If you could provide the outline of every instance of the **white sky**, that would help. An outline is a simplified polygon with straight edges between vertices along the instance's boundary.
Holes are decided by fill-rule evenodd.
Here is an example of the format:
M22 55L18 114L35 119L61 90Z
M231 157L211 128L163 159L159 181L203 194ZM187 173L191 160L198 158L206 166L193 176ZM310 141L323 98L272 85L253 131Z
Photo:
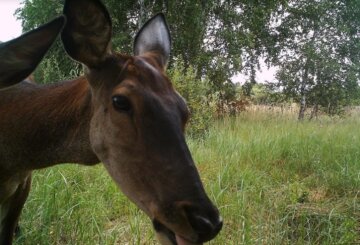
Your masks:
M14 16L15 10L21 6L21 4L22 0L0 0L0 41L4 42L19 36L22 32L21 21L16 20L16 17Z
M264 60L261 59L260 62L260 70L257 70L256 73L256 81L259 83L265 83L265 81L272 82L275 80L275 75L277 71L277 68L273 67L271 67L268 69L264 61ZM243 84L247 81L249 80L249 76L244 75L243 73L239 73L231 78L232 82L234 83L238 83Z

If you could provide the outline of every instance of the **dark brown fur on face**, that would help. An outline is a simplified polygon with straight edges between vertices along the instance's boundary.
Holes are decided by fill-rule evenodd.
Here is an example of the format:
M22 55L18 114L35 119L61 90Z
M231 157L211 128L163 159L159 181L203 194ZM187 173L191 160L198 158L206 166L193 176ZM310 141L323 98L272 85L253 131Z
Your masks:
M143 210L152 219L172 232L176 232L176 237L184 237L189 244L202 242L211 239L219 230L221 226L214 225L214 228L204 228L206 235L198 235L193 223L200 223L188 217L192 215L199 217L209 217L215 224L219 221L218 212L213 206L206 195L185 141L183 132L188 116L188 111L184 100L179 96L151 53L143 56L131 57L116 55L111 55L100 68L90 71L87 76L92 87L94 104L94 114L90 128L90 141L96 154L104 164L109 173L125 194ZM132 106L132 112L126 113L117 111L111 103L111 98L116 95L127 96ZM104 81L100 86L99 81ZM214 230L209 232L205 229Z

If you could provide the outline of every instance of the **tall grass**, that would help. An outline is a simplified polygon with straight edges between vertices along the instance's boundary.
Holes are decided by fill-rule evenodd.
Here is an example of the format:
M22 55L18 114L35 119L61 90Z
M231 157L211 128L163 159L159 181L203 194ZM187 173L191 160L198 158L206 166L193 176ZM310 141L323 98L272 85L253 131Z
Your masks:
M189 144L207 192L220 209L225 222L222 232L211 244L360 244L360 139L359 120L355 118L341 119L323 119L316 121L299 123L290 114L282 117L268 113L248 112L234 118L228 118L215 122L205 138L198 140L189 139ZM22 233L16 244L156 244L149 220L119 192L106 173L101 165L94 167L84 167L73 165L66 165L36 172L34 176L32 190L21 219Z

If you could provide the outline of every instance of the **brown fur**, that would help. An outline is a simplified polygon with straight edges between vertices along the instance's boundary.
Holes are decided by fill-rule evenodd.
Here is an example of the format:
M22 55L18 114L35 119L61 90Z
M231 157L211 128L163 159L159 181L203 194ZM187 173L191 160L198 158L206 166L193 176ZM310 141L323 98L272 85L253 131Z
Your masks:
M1 154L0 158L2 162L7 162L11 163L12 169L16 163L16 159L20 158L20 164L26 156L28 163L31 169L37 168L47 167L50 161L54 161L54 163L73 161L83 163L91 163L98 161L91 151L85 152L89 159L84 159L83 148L89 148L89 143L84 136L79 143L72 140L85 129L89 127L89 117L91 116L90 95L90 91L87 83L84 77L72 82L65 82L53 85L43 87L36 85L24 83L18 85L1 92L0 101L0 113L2 116L0 122L0 126L3 136L0 141L4 146L7 154ZM22 145L23 154L19 153L17 149L13 149L15 145L18 149ZM36 155L29 159L28 154ZM25 165L20 167L27 170ZM11 154L11 158L5 156Z
M74 162L91 165L100 162L91 149L89 141L89 122L91 114L91 93L86 78L79 79L47 86L41 86L24 82L10 88L0 91L0 140L0 206L9 205L13 207L3 222L4 230L0 231L0 244L8 244L12 239L13 230L30 188L30 174L32 170L50 166L56 164L70 162ZM24 184L28 187L23 188Z

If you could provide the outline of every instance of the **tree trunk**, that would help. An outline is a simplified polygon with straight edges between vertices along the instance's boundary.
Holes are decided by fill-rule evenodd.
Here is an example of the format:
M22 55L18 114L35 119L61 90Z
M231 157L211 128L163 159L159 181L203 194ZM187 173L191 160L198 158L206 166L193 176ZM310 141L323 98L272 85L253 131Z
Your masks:
M298 120L301 121L303 120L305 116L306 104L306 97L305 93L303 93L301 99L300 104L300 108L298 116Z
M309 119L310 120L314 119L312 118L317 118L318 112L318 104L316 103L313 108Z
M301 121L303 120L305 116L306 104L306 86L308 82L308 61L306 61L304 69L304 72L302 78L300 90L300 97L301 95L300 102L300 108L298 118L299 121Z
M144 24L144 20L146 15L144 14L147 14L143 11L145 11L144 0L139 0L138 2L140 9L139 18L139 20L138 25L140 30L142 26Z

